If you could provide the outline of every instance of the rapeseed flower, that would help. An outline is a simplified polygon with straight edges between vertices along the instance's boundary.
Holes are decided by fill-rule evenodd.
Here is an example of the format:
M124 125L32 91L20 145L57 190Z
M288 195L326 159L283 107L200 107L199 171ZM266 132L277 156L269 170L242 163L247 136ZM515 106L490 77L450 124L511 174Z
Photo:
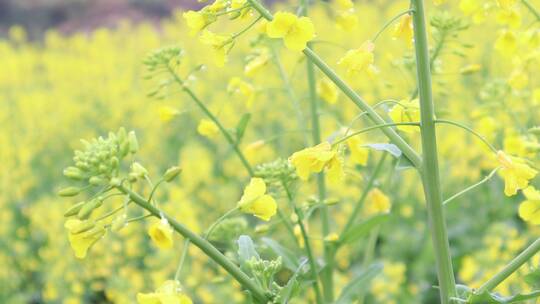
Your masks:
M266 25L266 34L271 38L283 38L286 47L291 50L296 51L301 51L306 48L308 42L315 37L315 30L311 20L307 17L300 17L300 18L293 14L288 12L277 12L274 16L273 20Z
M148 234L151 238L153 242L158 248L163 249L169 249L173 247L173 229L165 218L162 218L161 220L151 225L148 230Z
M529 185L529 181L535 177L537 173L537 171L526 164L525 160L521 158L513 157L508 155L502 151L497 151L497 159L502 168L499 171L500 176L504 179L505 186L504 192L506 196L512 196L516 194L518 190L524 189Z
M266 184L262 178L252 178L249 184L244 190L244 192L240 200L237 205L240 211L246 213L251 214L265 221L269 221L271 217L275 215L277 210L277 205L274 199L270 195L266 194Z

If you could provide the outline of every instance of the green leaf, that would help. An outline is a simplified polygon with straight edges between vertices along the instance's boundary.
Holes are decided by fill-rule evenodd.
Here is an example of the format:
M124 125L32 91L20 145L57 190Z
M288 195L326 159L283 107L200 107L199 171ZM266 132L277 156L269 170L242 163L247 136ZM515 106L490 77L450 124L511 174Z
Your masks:
M341 236L340 242L341 244L350 243L354 242L368 233L375 227L389 219L389 214L380 214L371 217L364 221L357 224L350 228L348 232Z
M352 303L356 298L367 290L369 283L376 275L380 273L383 268L383 265L379 263L371 265L366 269L361 272L344 287L338 299L335 304L348 304Z
M245 131L251 117L251 115L250 113L246 113L244 114L243 114L238 123L236 127L236 135L237 139L236 140L238 145L240 143L245 133Z
M238 240L238 253L240 265L243 265L252 258L255 257L256 259L260 259L260 257L256 250L252 240L249 236L245 235L241 235Z
M534 271L524 276L524 279L526 283L535 288L540 288L540 268L539 268Z
M504 297L495 293L485 292L481 294L472 294L469 298L468 303L473 304L503 304L516 303L520 303L527 300L534 299L540 297L540 290L537 290L530 293L524 294L519 294L507 297Z
M296 256L290 249L284 247L272 239L268 238L262 238L261 241L273 250L277 256L281 256L283 260L283 265L292 271L294 271L298 269L300 265Z
M395 157L398 158L402 155L402 152L396 145L388 143L375 143L373 144L368 144L364 145L364 146L380 151L385 151L389 153Z
M398 162L396 166L396 170L400 171L409 169L414 168L414 164L403 154L398 158Z
M288 281L286 285L282 288L280 292L282 303L286 304L294 294L295 292L298 288L299 284L297 280L297 278L304 267L308 261L307 259L304 259L299 265L291 277Z

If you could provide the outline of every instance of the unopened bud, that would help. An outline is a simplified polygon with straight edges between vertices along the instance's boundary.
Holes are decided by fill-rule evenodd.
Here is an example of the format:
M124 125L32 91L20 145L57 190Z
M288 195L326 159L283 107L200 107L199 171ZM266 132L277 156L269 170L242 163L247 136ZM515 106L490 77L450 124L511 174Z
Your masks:
M81 191L81 189L77 187L68 187L63 189L62 188L59 192L58 190L58 195L64 197L69 197L78 195Z
M138 162L134 162L131 167L131 173L133 173L137 178L141 178L147 175L148 175L148 171L139 163Z
M89 181L90 184L96 186L103 185L107 183L107 180L101 177L95 176L94 176L90 178Z
M64 176L69 177L67 178L78 180L83 179L83 173L79 168L71 166L72 167L65 168L63 172Z
M163 178L166 182L170 182L174 179L181 173L182 169L178 166L176 166L169 168L165 173L163 177Z
M130 131L128 134L129 152L133 154L134 154L138 151L139 147L138 141L137 140L136 135L134 131Z
M94 221L84 220L86 221L79 222L81 223L69 231L72 232L70 233L77 234L89 231L90 230L95 227L95 225Z
M65 217L67 217L75 215L79 212L82 207L82 206L87 202L83 201L74 205L67 210L64 214Z
M101 206L102 202L101 200L95 199L89 202L88 202L82 206L77 215L79 219L87 219L91 215L94 210L100 206Z

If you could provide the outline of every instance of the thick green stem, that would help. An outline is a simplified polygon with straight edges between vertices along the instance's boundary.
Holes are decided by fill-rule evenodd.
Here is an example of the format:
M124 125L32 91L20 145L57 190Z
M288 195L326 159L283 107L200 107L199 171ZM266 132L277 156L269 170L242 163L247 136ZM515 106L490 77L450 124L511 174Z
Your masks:
M537 21L540 21L540 12L527 0L522 0L523 3L534 16L536 17Z
M432 238L435 256L441 303L445 304L450 303L450 298L456 297L456 289L446 225L445 221L440 184L434 108L432 96L430 63L424 7L423 0L412 0L413 9L414 39L416 58L418 86L420 101L422 146L423 156L421 173L428 215L429 228Z
M307 47L303 52L306 57L316 66L352 101L362 110L366 112L369 117L374 123L379 125L388 123L370 106L348 85L314 52ZM420 168L421 164L421 158L407 142L391 128L383 128L382 130L387 137L397 146L412 163L416 168ZM272 20L273 18L272 14L257 0L248 0L255 9L267 20Z
M233 149L237 155L243 165L248 172L250 176L254 176L254 172L246 158L240 149L237 143L217 118L195 94L192 90L185 86L183 81L178 76L171 68L168 68L169 72L173 77L176 82L180 85L185 93L189 95L192 99L206 115L218 128L229 144Z
M499 272L493 277L483 284L476 292L476 293L480 294L484 292L489 292L495 288L507 278L515 272L524 264L540 251L540 239L538 239L516 257Z
M253 296L261 303L266 303L271 300L271 297L263 290L247 275L235 264L232 262L206 240L193 232L186 227L151 204L144 198L140 195L123 186L119 186L118 189L129 196L133 202L150 212L154 216L159 218L162 216L167 220L173 229L185 238L190 240L193 244L199 248L208 256L222 267L245 288L250 291Z

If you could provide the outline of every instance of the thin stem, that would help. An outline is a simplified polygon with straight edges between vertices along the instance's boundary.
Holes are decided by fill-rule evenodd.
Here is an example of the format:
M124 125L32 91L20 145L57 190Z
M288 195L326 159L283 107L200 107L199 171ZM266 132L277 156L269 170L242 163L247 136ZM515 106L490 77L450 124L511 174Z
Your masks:
M370 106L342 79L314 52L307 47L303 52L305 56L317 66L343 93L349 97L353 103L362 110L368 112L369 118L376 124L383 124L387 122ZM420 168L421 162L421 158L405 140L393 130L389 128L381 129L389 139L400 149L416 168ZM272 20L273 18L272 14L257 0L248 0L255 9L268 20Z
M204 237L204 238L208 240L210 238L211 234L216 227L224 220L234 213L238 210L238 207L236 207L228 211L216 220L210 227Z
M305 119L300 104L300 102L293 87L289 77L286 72L279 55L275 47L271 44L270 48L272 55L275 64L278 69L279 74L288 95L291 101L295 111L298 125L298 128L302 128L304 124ZM303 134L304 140L307 145L307 141L308 143L307 137L308 138L306 134Z
M423 0L412 0L411 3L414 9L413 17L414 33L414 41L416 57L417 75L420 100L421 124L421 136L423 156L421 173L428 214L428 221L433 243L440 294L441 304L449 304L451 298L456 296L456 289L444 212L442 206L442 196L440 186L440 182L434 108L432 96L432 87L426 24Z
M523 3L534 16L536 17L537 21L540 21L540 12L527 0L522 0Z
M369 265L370 265L373 260L375 254L375 250L377 242L378 237L379 237L380 228L381 227L377 226L370 232L369 238L365 249L364 254L362 265L365 270ZM365 292L362 292L359 297L358 302L358 304L363 304L365 299Z
M174 280L177 281L179 280L181 272L182 269L186 258L190 242L190 239L186 239L184 242L184 246L183 247L181 256L179 264L175 273Z
M411 13L414 10L410 9L400 13L385 23L381 29L376 33L371 41L374 43L376 42L376 41L385 30L397 20L404 15Z
M469 127L466 126L460 123L454 121L441 119L437 119L436 121L435 119L435 123L441 123L453 125L461 128L469 132L475 136L483 142L490 149L496 154L498 150L484 137Z
M387 153L383 153L367 183L359 199L355 205L353 210L340 234L342 236L349 232L349 231L354 224L358 215L369 192L372 188L378 176L382 170L385 160L387 156ZM343 242L338 242L339 245Z
M270 296L263 290L259 286L255 284L253 280L211 244L206 240L201 237L190 230L185 226L152 205L140 195L126 188L126 187L122 185L117 187L117 189L126 194L138 205L150 212L154 216L158 218L165 217L173 229L187 239L188 239L208 256L222 267L245 288L248 289L255 298L262 303L266 303L272 300Z
M437 44L433 53L430 58L430 69L433 68L434 64L436 60L439 56L443 48L446 41L446 32L444 32L441 36L440 40L437 41ZM419 91L417 86L410 99L414 99L419 96L418 95Z
M291 193L288 188L285 182L282 179L282 184L284 188L288 198L289 203L293 209L298 218L297 223L300 228L306 251L310 265L312 278L314 282L314 289L316 297L317 304L324 304L323 297L320 290L319 286L318 273L318 269L317 265L311 246L310 240L304 225L303 222L303 215L300 209L294 204L294 200Z
M404 122L402 123L387 123L373 126L362 129L358 131L352 133L339 139L332 143L333 146L337 145L349 139L350 138L360 134L368 132L373 130L390 127L399 126L416 126L420 127L422 125L418 122Z
M480 186L491 179L494 175L501 167L496 168L490 172L490 174L485 177L480 181L474 184L455 194L450 197L444 201L443 200L443 205L445 205L468 192L471 191Z
M489 292L495 288L507 278L515 272L524 264L540 251L540 239L537 239L528 247L516 257L511 261L500 271L494 276L482 285L476 292L477 294L481 294L485 292Z
M254 21L247 26L247 27L231 36L231 38L229 39L233 40L237 38L252 28L259 20L263 18L262 14L261 16L260 14Z
M153 197L155 193L155 192L159 186L160 184L164 182L164 179L162 178L153 186L149 196L148 201L152 202Z
M218 119L211 112L201 100L195 95L193 91L189 89L175 72L170 68L168 68L170 73L173 77L176 82L182 87L183 91L189 95L192 99L212 122L216 125L225 138L229 144L233 149L242 163L245 168L248 172L250 176L254 176L254 172L246 158L240 149L236 142L229 133L224 127Z

